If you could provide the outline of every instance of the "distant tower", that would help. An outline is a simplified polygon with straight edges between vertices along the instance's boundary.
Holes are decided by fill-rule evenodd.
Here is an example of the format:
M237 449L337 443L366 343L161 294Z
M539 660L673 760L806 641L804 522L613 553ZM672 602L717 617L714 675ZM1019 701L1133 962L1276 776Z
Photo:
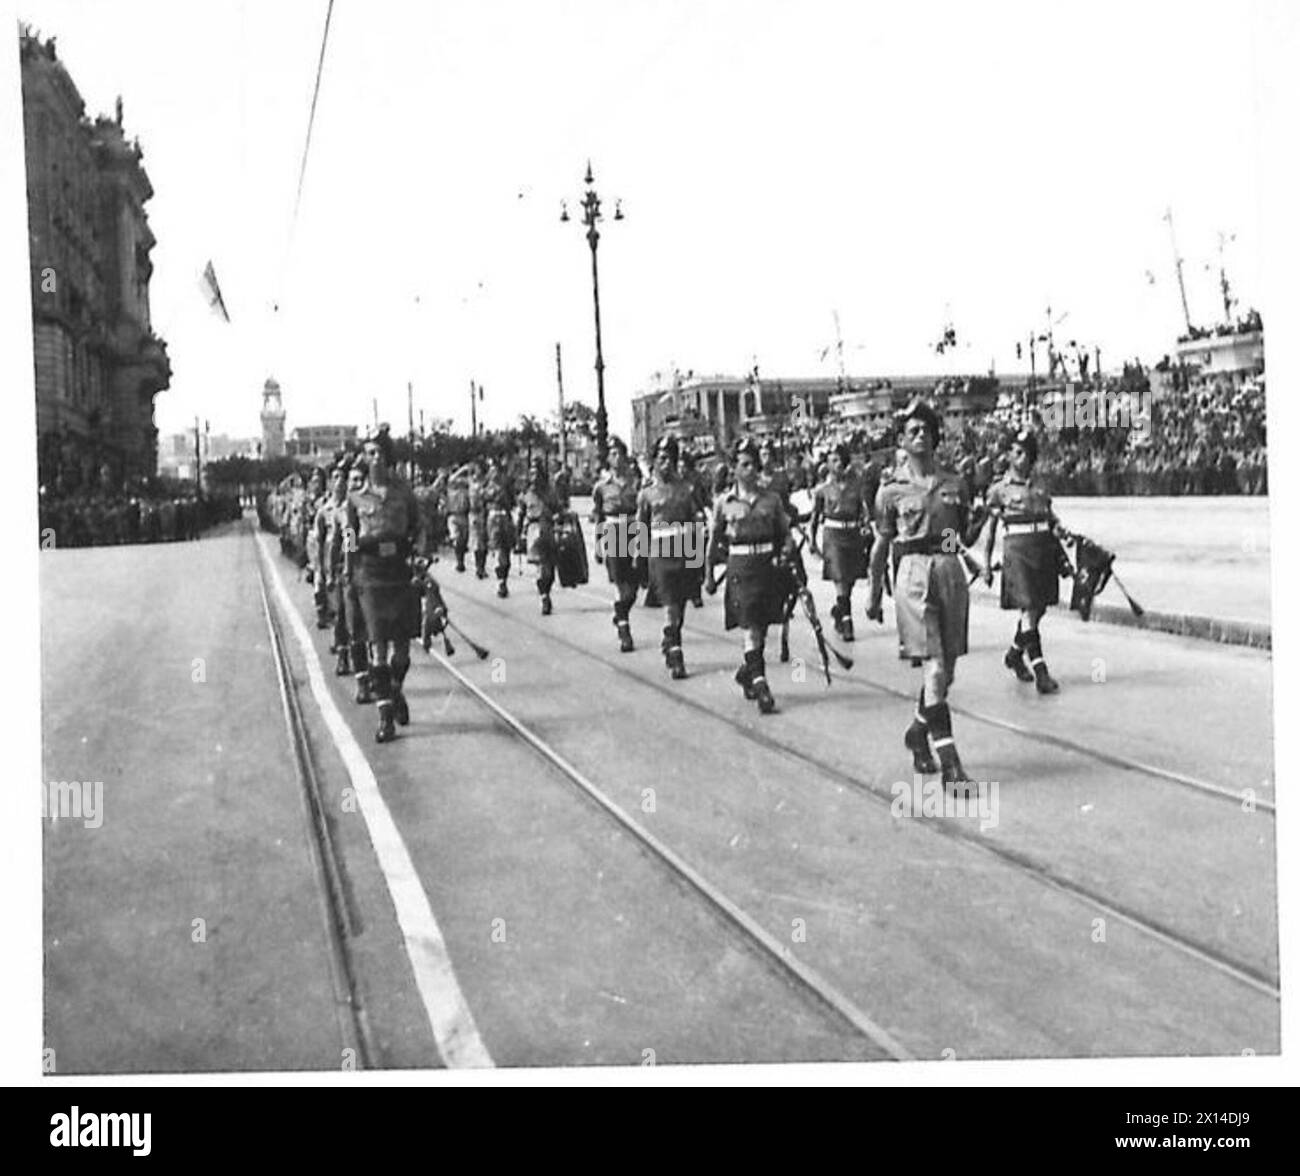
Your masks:
M268 378L264 386L261 416L262 428L262 458L267 459L285 456L285 420L286 414L282 404L280 385L272 378Z

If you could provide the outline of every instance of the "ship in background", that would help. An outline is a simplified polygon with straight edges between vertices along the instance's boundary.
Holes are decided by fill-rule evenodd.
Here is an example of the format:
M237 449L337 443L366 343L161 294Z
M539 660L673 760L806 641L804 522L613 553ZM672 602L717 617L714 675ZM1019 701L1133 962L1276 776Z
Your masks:
M1234 236L1220 232L1218 236L1218 269L1223 318L1220 323L1208 328L1194 326L1190 316L1183 273L1183 260L1178 250L1171 210L1166 210L1164 220L1168 223L1183 317L1186 329L1176 342L1173 360L1163 366L1175 391L1186 391L1200 386L1213 385L1263 389L1265 365L1262 316L1253 307L1243 315L1237 315L1238 300L1234 297L1225 262L1225 248Z

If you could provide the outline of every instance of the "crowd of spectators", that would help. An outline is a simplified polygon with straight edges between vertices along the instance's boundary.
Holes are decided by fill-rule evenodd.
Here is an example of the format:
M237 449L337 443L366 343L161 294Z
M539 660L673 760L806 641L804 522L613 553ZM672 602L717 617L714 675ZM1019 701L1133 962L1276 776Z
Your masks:
M41 487L38 511L41 548L98 546L192 540L216 524L240 518L241 506L238 496L225 493L198 495L158 484L143 484L128 492L115 492L106 488L58 494Z
M1084 424L1005 393L991 411L947 427L939 458L956 469L986 460L996 471L1004 467L1013 435L1023 428L1031 428L1039 438L1038 474L1057 495L1148 496L1268 494L1265 384L1262 376L1240 382L1210 381L1152 396L1144 373L1137 369L1130 375L1096 386L1098 404L1109 406ZM814 481L828 451L840 441L865 441L878 455L893 446L887 430L863 431L843 422L807 419L789 423L776 438L778 451L793 457L788 472L799 469L798 482ZM706 461L715 449L712 436L693 438L684 448ZM935 407L943 409L943 390L936 390Z

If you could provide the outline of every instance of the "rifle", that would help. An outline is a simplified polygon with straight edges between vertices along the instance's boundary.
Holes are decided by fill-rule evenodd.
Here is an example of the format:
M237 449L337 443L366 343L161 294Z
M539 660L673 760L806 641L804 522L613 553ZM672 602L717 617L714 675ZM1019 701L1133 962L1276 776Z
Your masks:
M854 665L853 660L828 643L816 609L816 605L807 582L807 576L801 553L807 538L800 530L800 540L794 547L787 566L792 582L793 591L789 593L784 612L782 650L782 661L788 661L788 625L796 604L800 604L813 630L827 685L831 684L830 658L832 654L843 669L848 670Z

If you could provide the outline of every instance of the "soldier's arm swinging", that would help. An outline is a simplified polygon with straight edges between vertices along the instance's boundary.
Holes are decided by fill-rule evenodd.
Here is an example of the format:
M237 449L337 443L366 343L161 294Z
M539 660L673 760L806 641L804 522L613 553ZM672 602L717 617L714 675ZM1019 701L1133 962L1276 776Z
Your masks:
M714 595L718 587L714 572L716 564L725 560L725 555L722 550L722 538L724 526L721 502L719 501L714 507L708 547L706 555L704 588L709 595Z

